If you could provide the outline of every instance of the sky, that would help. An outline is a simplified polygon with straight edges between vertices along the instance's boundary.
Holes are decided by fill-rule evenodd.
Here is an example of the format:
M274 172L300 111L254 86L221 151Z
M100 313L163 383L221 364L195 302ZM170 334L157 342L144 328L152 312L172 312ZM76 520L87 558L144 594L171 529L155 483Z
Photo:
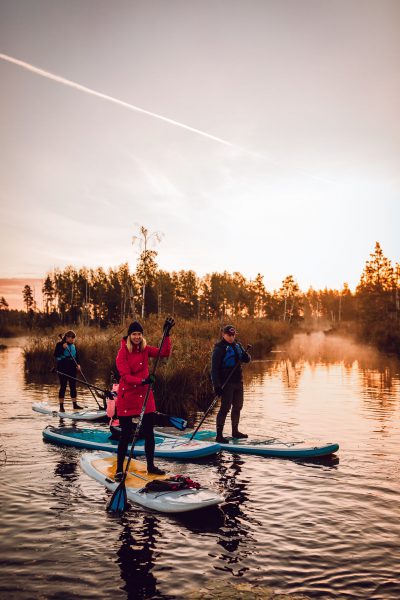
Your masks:
M134 271L140 247L131 243L141 224L164 237L156 246L158 267L168 271L193 269L200 276L210 272L238 271L250 279L261 273L268 290L278 289L284 277L292 274L302 289L341 288L345 281L354 289L377 240L392 263L400 261L400 35L400 3L396 0L141 0L68 0L0 1L0 197L2 232L0 239L0 278L41 278L56 267L115 267L127 261Z

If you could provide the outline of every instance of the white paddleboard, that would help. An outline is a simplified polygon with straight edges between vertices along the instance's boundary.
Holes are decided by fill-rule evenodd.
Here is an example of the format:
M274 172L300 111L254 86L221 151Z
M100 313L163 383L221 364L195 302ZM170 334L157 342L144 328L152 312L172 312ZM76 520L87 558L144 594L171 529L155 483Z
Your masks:
M92 421L101 419L106 416L106 410L80 409L69 411L62 412L56 409L51 407L47 402L37 402L32 405L32 409L37 412L55 417L65 418L75 420L81 420Z
M148 492L143 490L146 483L157 479L162 480L172 476L171 474L159 475L152 475L147 473L145 463L133 459L130 464L129 472L125 482L127 497L131 502L156 511L168 513L176 513L187 512L217 505L224 502L224 498L218 493L212 490L204 488L197 489L191 488L174 491L166 491ZM96 480L113 492L119 484L113 480L116 470L116 457L105 452L83 454L80 460L82 468L88 475Z

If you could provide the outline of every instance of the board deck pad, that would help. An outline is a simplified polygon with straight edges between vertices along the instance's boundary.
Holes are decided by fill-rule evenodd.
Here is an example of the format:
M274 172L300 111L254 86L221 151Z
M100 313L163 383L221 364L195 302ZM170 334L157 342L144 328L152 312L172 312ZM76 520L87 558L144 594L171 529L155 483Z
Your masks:
M46 441L57 444L77 447L109 452L117 452L118 448L118 440L114 440L110 435L110 430L90 427L54 427L47 425L43 431L43 437ZM181 460L190 460L205 457L214 454L220 450L220 446L214 441L210 442L195 440L191 441L186 438L181 437L177 438L167 438L157 435L155 438L155 457L170 458ZM142 439L138 439L135 445L134 452L134 458L145 455L145 441ZM127 457L130 453L130 444L127 450Z
M286 442L277 438L267 438L263 440L240 439L228 437L228 443L220 443L221 449L231 452L238 452L244 454L250 454L270 457L289 458L319 458L331 455L339 450L339 445L338 443L300 440ZM203 430L197 432L194 438L204 441L211 440L216 438L216 432L209 430ZM156 428L154 433L170 438L176 438L180 434L172 433ZM193 433L189 432L179 436L182 438L190 438Z
M167 479L170 475L166 473L165 475L148 474L145 463L134 459L130 462L128 474L125 480L126 487L129 487L139 489L145 486L147 483L156 479L161 480ZM116 467L117 461L116 457L109 457L94 460L92 463L94 468L111 480L113 480L116 472ZM124 471L126 466L127 460L125 460L124 467Z

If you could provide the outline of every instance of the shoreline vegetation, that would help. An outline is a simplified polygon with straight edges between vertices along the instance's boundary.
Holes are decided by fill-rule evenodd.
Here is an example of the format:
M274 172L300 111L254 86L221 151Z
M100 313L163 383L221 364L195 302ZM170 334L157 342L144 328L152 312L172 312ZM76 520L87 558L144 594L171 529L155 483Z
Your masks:
M61 331L71 328L82 330L84 341L86 336L93 338L94 349L108 339L112 340L115 333L122 324L134 319L144 320L145 314L152 335L152 323L166 315L170 315L185 324L186 335L190 343L179 342L192 361L194 351L201 362L202 350L196 346L196 335L211 340L218 336L218 325L229 322L240 323L239 328L246 332L250 328L254 333L255 345L260 344L267 352L268 344L261 340L278 331L319 330L354 336L356 340L377 347L380 351L400 355L400 263L393 265L384 255L377 241L374 249L366 263L359 282L353 293L346 282L341 290L330 289L301 291L293 276L287 276L278 290L268 292L260 273L252 280L248 280L240 273L212 273L199 278L193 270L173 272L161 271L156 262L157 251L147 249L140 254L135 272L131 273L127 263L110 270L68 267L48 273L43 285L43 311L38 310L32 289L26 284L22 291L26 311L10 310L5 297L0 297L0 337L31 334L39 330L51 333L57 328ZM142 227L141 235L148 235L149 231Z
M172 334L173 351L171 357L161 363L157 373L154 389L157 399L158 410L179 416L187 416L195 410L205 410L213 396L213 392L210 375L210 363L213 346L220 338L221 320L190 321L177 318ZM100 386L108 389L121 339L126 334L129 322L124 326L103 330L86 327L76 327L77 346L83 371L90 384L101 381ZM287 323L270 321L266 319L235 319L231 321L238 329L238 340L244 345L251 343L251 358L260 358L266 355L277 345L288 341L294 333L294 328ZM39 333L30 337L23 350L26 376L30 380L57 381L55 374L50 372L54 366L53 352L58 338L58 329L43 335ZM143 320L144 335L148 344L158 346L161 340L163 319L154 316Z

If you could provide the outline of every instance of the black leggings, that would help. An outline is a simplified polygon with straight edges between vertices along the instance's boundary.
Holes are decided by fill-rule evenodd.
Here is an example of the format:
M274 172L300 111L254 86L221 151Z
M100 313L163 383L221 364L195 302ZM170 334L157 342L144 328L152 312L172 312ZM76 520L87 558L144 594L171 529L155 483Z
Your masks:
M74 379L71 379L71 377L75 378L76 378L76 368L69 368L66 375L59 375L60 386L59 391L59 400L64 399L67 386L69 383L70 394L72 400L76 400L77 396L76 383ZM68 375L72 375L70 378Z
M243 383L239 382L240 383L228 383L224 388L221 401L221 405L216 420L216 425L218 429L223 429L225 421L230 409L231 409L231 419L233 432L236 432L239 424L241 410L243 406Z
M134 430L134 426L131 416L123 416L119 418L121 430L121 434L118 446L117 465L117 472L123 472L123 466L128 447L132 440ZM155 441L153 428L154 426L154 413L148 413L144 414L140 431L140 437L145 439L145 451L148 469L154 467L154 461Z

